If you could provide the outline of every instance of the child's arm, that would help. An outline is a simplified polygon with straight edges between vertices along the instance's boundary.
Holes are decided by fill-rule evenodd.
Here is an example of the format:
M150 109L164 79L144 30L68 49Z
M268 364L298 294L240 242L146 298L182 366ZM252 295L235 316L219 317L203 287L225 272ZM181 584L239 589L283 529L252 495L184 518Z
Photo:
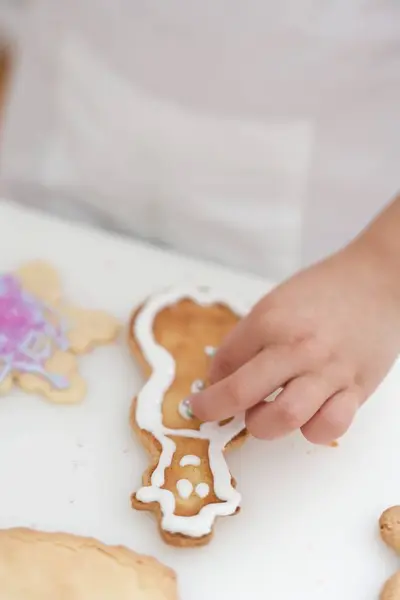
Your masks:
M400 346L400 196L382 212L360 236L339 253L296 275L264 297L230 335L218 352L212 365L211 386L191 399L193 413L203 420L222 420L242 411L247 410L247 427L255 437L273 439L300 428L306 438L315 443L328 443L340 436L348 429L358 409L378 386L396 359ZM280 387L284 388L274 402L266 403L261 401Z

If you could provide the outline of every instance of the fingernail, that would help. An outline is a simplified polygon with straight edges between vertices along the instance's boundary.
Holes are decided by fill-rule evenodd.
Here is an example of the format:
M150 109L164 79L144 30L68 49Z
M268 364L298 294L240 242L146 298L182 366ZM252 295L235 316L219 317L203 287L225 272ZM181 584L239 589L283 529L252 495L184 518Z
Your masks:
M194 416L194 415L191 402L191 398L190 397L186 399L186 407L187 413L190 418L193 418Z
M187 419L191 419L195 416L194 415L191 404L191 398L189 397L187 398L186 398L180 403L179 408L180 415Z
M271 403L275 401L279 395L283 390L283 388L281 387L279 388L268 396L264 401L267 403Z

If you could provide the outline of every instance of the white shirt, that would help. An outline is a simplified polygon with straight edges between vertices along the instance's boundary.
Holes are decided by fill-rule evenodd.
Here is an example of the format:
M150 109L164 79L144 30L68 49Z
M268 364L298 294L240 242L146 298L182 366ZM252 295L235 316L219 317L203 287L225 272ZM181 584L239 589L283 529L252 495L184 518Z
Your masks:
M52 209L62 206L82 218L166 244L181 250L279 279L349 241L400 187L400 3L396 0L191 0L113 0L36 0L31 4L19 33L21 59L10 100L2 149L3 179L29 201L44 203Z

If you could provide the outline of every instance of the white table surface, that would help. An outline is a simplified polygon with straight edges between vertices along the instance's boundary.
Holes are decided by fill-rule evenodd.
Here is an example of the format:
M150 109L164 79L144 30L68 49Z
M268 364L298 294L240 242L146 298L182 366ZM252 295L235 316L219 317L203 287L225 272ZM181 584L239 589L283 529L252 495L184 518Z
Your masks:
M122 543L144 553L153 554L178 572L182 600L242 600L249 597L276 600L375 600L383 582L400 564L380 542L376 523L382 510L400 500L400 366L396 366L373 399L363 408L353 428L336 449L311 447L298 434L273 444L250 440L245 447L230 456L229 463L244 497L241 514L218 521L214 540L207 548L187 550L169 548L160 539L153 519L147 514L130 509L129 494L137 487L148 460L128 427L128 405L143 381L122 339L118 346L102 348L82 359L81 368L89 383L89 395L80 406L55 406L37 398L15 392L0 401L0 527L19 525L91 535L110 543ZM3 270L12 269L24 261L36 258L51 260L59 269L69 298L89 307L105 308L126 322L132 308L148 294L163 286L188 281L219 285L255 300L270 286L259 279L113 237L61 222L0 202L0 265Z

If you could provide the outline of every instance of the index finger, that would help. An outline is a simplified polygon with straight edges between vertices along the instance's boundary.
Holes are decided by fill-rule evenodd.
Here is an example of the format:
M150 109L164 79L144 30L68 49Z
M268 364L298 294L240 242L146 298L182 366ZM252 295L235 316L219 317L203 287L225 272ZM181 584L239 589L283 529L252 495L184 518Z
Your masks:
M213 384L230 375L261 351L263 346L263 340L262 329L259 324L252 311L249 315L242 319L224 339L218 349L210 365L209 378L210 383Z
M192 396L188 400L193 414L202 421L220 421L234 416L265 400L271 394L301 372L303 368L301 353L294 352L289 346L270 346L259 353L253 358L238 369L232 374L204 390Z

